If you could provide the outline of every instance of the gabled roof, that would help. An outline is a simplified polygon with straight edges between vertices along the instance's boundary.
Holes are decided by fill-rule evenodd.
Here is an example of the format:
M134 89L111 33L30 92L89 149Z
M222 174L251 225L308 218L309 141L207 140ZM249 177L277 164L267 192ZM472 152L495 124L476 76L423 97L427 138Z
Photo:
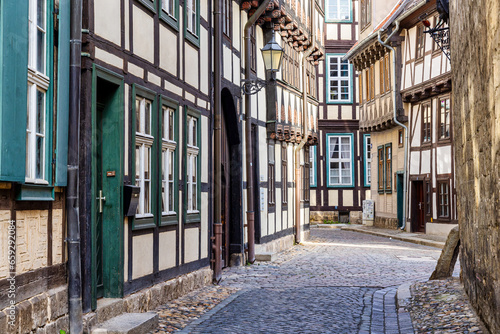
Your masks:
M343 58L348 59L362 49L366 45L376 39L379 31L385 31L398 17L402 16L406 16L425 3L429 0L399 0L386 17L382 21L378 23L370 34L364 39L355 43Z

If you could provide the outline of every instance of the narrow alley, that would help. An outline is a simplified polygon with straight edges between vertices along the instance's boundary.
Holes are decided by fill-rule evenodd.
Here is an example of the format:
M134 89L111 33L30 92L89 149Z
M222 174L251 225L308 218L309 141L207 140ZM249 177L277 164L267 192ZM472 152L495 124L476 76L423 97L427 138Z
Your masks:
M159 308L160 326L154 333L167 333L183 328L179 333L391 333L414 333L409 311L403 309L398 310L396 301L398 288L401 296L411 283L428 280L441 253L439 249L390 239L337 229L326 229L312 228L309 240L282 253L272 262L258 262L250 266L226 268L219 286L206 287ZM439 333L451 332L467 333L477 325L462 321L462 329L453 328L453 321L442 320L450 323L444 324L443 331L433 330L428 332ZM453 276L458 276L459 267L458 263ZM435 317L435 322L439 322L439 317ZM463 312L468 311L461 306Z

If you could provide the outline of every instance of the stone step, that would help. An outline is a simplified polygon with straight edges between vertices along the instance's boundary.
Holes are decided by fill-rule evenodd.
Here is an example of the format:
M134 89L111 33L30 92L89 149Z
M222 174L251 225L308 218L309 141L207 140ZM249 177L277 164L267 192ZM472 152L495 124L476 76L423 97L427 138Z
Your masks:
M274 253L266 252L262 252L264 253L255 254L255 259L256 261L271 262L275 260L276 258L276 254Z
M145 334L157 328L158 324L158 314L154 312L150 312L146 313L126 313L113 318L103 323L98 325L92 329L92 334Z

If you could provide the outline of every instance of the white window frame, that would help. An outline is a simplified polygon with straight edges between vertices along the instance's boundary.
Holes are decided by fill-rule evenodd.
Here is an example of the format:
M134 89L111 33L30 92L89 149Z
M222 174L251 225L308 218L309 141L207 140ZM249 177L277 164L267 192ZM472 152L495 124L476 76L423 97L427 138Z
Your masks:
M325 17L326 22L352 22L352 0L326 0ZM341 7L347 8L348 15L341 16Z
M365 133L364 138L364 154L365 176L365 186L371 186L371 180L372 172L371 174L372 169L371 167L373 151L372 149L371 136Z
M196 0L186 0L185 5L186 3L187 20L186 25L187 23L187 30L192 34L195 36L198 36L197 25L197 5Z
M162 0L162 10L171 17L175 19L175 11L176 1L174 0Z
M197 135L198 133L199 119L191 115L187 115L187 178L187 194L188 192L187 211L188 214L199 213L198 202L198 179L201 175L198 175L199 151L199 139ZM195 194L196 196L195 200L192 199Z
M47 67L47 0L33 0L29 0L29 24L28 33L29 33L28 72L26 141L25 183L48 184L48 173L46 168L47 154L46 144L47 134L47 94L50 84L50 78L46 75ZM37 13L38 5L39 1L42 3L42 13ZM38 34L42 32L42 46L38 42ZM37 103L38 94L41 94L42 104ZM39 140L41 145L36 145ZM37 165L40 167L37 172Z
M347 60L343 62L342 60L343 54L327 54L327 60L326 64L327 68L327 86L326 95L327 103L333 104L348 103L353 103L352 90L352 81L353 75L352 70L352 66ZM336 64L338 67L336 76L331 73L336 71L332 67L331 59L336 59ZM337 89L337 98L332 98L332 91L333 87ZM347 88L347 98L342 98L342 95L346 93L341 91L343 88ZM343 65L347 65L347 70L342 68ZM347 82L347 86L343 85L343 82Z
M177 146L177 142L175 140L175 124L170 124L171 121L175 123L175 109L167 106L162 106L162 150L161 154L162 170L162 201L163 207L162 214L163 216L176 214L174 196L178 195L170 192L175 190L174 181L176 177L175 172L175 155ZM172 203L168 200L172 197ZM172 118L170 118L170 113L172 113ZM171 127L171 133L170 130L170 125Z
M310 169L310 187L315 187L317 186L316 171L317 166L316 163L316 154L317 156L316 150L316 146L311 146L309 151Z
M136 169L139 168L139 171L136 170L136 185L140 187L140 191L139 202L136 215L136 218L140 218L153 217L152 209L152 153L154 140L154 136L152 134L152 117L153 101L137 95L136 100L136 107L139 101L139 119L136 119L136 152L139 151L135 158L136 160ZM146 132L146 113L148 112L146 109L146 102L149 102L149 133ZM149 148L149 156L148 160L149 164L148 168L149 172L149 178L145 177L146 166L145 165L145 159ZM146 207L145 199L146 191L149 193L149 207ZM146 182L150 183L146 190ZM137 122L139 122L139 129L137 129Z
M342 134L327 134L327 154L328 152L327 161L327 187L354 187L354 147L353 143L354 137L352 133L346 133ZM338 157L333 157L332 154L334 151L335 145L335 141L337 141L339 146ZM343 151L342 144L343 139L348 139L348 150ZM333 181L336 176L332 175L335 169L338 169L338 182ZM332 163L338 163L338 168L332 168ZM349 177L349 181L343 182L342 177ZM348 157L342 156L342 153L348 153ZM344 164L348 163L349 167L344 167ZM344 171L349 171L346 173L342 171Z

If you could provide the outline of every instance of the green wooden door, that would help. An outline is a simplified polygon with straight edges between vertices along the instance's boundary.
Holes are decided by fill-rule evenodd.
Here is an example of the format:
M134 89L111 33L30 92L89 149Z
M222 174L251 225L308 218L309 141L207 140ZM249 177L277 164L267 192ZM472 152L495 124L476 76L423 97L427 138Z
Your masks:
M92 189L91 193L92 213L92 246L93 251L92 262L92 309L96 308L97 297L115 298L123 296L123 180L123 102L123 85L121 80L104 71L94 69L92 148Z

